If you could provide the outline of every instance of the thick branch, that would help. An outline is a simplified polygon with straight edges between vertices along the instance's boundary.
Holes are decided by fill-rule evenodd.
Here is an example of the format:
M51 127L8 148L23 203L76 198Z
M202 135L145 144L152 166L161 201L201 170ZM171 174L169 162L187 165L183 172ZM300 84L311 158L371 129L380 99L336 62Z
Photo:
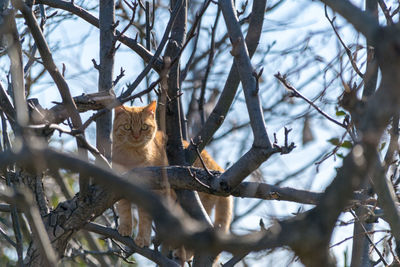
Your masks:
M399 203L393 187L390 182L386 179L385 170L378 159L377 160L372 178L374 191L378 194L378 203L383 209L385 213L385 217L390 226L394 236L395 236L397 242L400 242L400 213L398 209ZM378 156L375 158L379 159Z
M333 188L325 197L324 204L320 208L310 212L308 216L300 215L295 218L281 223L277 229L270 232L257 233L238 237L226 236L217 233L185 216L177 210L171 211L159 198L149 191L143 188L144 184L138 185L136 181L146 181L145 176L159 177L159 181L162 181L161 174L161 168L152 168L136 169L129 174L129 179L124 179L107 170L88 163L71 156L48 149L29 149L24 148L17 154L8 151L0 154L0 167L17 161L21 164L28 166L32 163L31 158L43 159L39 162L55 169L61 168L66 169L86 175L92 174L96 183L106 185L109 190L118 192L118 197L100 188L92 187L91 201L82 202L78 197L60 204L49 216L45 217L45 224L52 242L58 253L62 253L65 246L72 233L81 228L89 221L99 215L119 198L124 197L141 206L153 216L156 223L157 233L164 239L176 245L184 244L194 249L216 253L225 250L235 253L242 253L254 250L260 250L288 244L296 248L295 244L303 244L306 236L312 233L317 234L316 240L320 240L321 228L322 224L316 224L316 219L322 223L326 214L326 208L336 209L347 202L342 200L344 195L337 195ZM347 164L342 173L342 183L340 188L352 194L352 189L348 187L350 182L346 173L351 165ZM169 167L167 170L184 172L191 177L186 168ZM200 177L202 172L206 177L206 172L198 169L192 169L196 176ZM35 167L41 169L47 166L35 163ZM194 179L188 179L189 183L194 185L198 182ZM332 193L340 200L332 201ZM159 176L154 176L153 170L159 171ZM334 215L329 214L329 218L336 219ZM178 172L177 178L183 174Z
M166 109L166 134L168 138L167 145L167 153L169 164L178 165L186 165L185 156L182 141L181 110L179 98L181 93L180 82L180 69L179 58L186 39L187 18L188 0L176 0L171 2L171 5L182 5L174 22L171 32L171 36L165 52L164 58L177 59L177 63L172 63L167 81L168 88L166 88L167 97L169 98ZM212 224L206 212L201 203L197 193L191 191L181 190L176 190L176 194L179 202L183 209L193 218L200 221L207 226L209 230L212 229ZM204 257L195 253L194 266L200 264L204 266L212 265L214 258Z
M69 87L66 81L63 76L58 69L54 62L52 55L42 32L31 9L21 0L13 0L12 2L15 7L22 13L34 39L42 59L45 67L56 84L63 101L65 105L72 122L72 124L75 129L79 129L82 125L82 122L74 101L70 93ZM88 177L80 177L80 185L81 193L85 194L87 188L88 182ZM86 159L89 157L86 150L82 149L80 141L77 138L77 144L80 156Z
M32 167L32 158L41 159L42 164L35 163L34 167L38 169L49 167L56 169L61 168L70 170L85 175L92 174L96 183L106 186L108 190L92 187L91 201L82 201L78 196L61 204L52 212L44 218L46 229L52 243L58 253L63 253L67 242L75 231L82 228L89 221L99 215L121 197L126 198L144 208L155 220L157 232L161 238L176 246L185 245L196 250L208 252L218 253L222 250L227 250L234 253L253 250L260 250L282 244L283 240L277 241L274 235L264 234L252 234L242 237L229 237L216 232L184 215L179 209L172 211L156 195L145 189L134 181L143 181L143 174L130 173L130 179L123 179L110 171L65 154L60 153L50 149L34 149L25 147L16 154L12 152L5 152L0 154L0 167L17 161L23 165ZM31 259L37 258L38 255L29 251L27 256ZM111 191L118 192L118 196L113 195Z
M220 182L212 185L214 189L221 188L229 192L238 185L253 171L260 166L260 164L270 157L273 153L271 144L269 140L264 119L260 100L258 96L258 88L256 74L252 66L236 14L231 1L227 0L220 0L219 3L222 10L232 45L232 49L231 53L234 57L242 85L245 96L246 104L250 119L250 123L253 131L254 139L252 148L238 161L222 175Z
M109 0L107 1L100 1L100 13L99 17L100 21L100 56L99 54L100 59L98 85L98 91L114 96L113 87L113 78L114 60L115 50L114 43L115 29L114 25L115 15L115 4L113 0ZM110 110L96 120L96 148L109 160L111 160L111 141L112 115Z
M31 32L39 51L45 67L53 79L56 84L62 98L63 102L66 106L75 128L79 128L82 123L69 89L68 85L55 64L48 46L46 41L40 28L33 14L31 9L27 6L20 0L13 0L13 5L21 11Z
M0 82L0 106L1 110L5 113L7 117L10 122L11 126L14 126L16 118L16 112L12 104L6 91Z
M24 72L23 67L22 53L22 49L13 11L8 9L3 16L4 20L4 25L0 25L1 27L1 32L4 32L4 36L7 41L8 46L7 49L8 55L10 59L11 65L10 67L12 86L14 96L13 98L16 109L17 116L17 120L20 125L25 126L28 122L28 113L25 94Z
M254 146L266 149L272 147L268 137L265 124L260 100L258 96L258 90L257 81L255 75L255 71L251 63L246 44L236 15L236 11L232 5L232 1L228 0L220 0L219 4L221 8L228 31L229 36L232 44L232 48L231 53L235 60L245 96L247 108L249 115L254 137Z
M205 147L222 124L234 99L240 80L235 61L235 58L232 65L227 79L222 92L215 107L199 133L197 133L193 143L198 144L199 152ZM262 27L263 24L266 4L266 0L253 2L252 12L247 35L245 39L250 58L254 55L260 39ZM197 157L193 144L190 144L186 151L186 156L187 160L191 165Z

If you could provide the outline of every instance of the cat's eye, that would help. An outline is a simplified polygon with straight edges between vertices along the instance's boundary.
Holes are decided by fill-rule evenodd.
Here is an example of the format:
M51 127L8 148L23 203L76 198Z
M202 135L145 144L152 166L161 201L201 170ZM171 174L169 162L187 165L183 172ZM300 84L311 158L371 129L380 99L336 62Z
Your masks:
M128 124L124 124L124 129L126 130L130 130L130 125Z
M143 124L141 128L143 130L147 130L148 129L148 125L147 124Z

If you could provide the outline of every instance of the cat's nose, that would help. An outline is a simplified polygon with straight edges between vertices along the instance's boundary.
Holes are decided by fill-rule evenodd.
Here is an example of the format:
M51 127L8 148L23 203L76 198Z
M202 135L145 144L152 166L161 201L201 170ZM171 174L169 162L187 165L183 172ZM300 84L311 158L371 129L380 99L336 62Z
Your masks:
M138 135L133 135L134 138L137 139L141 136Z

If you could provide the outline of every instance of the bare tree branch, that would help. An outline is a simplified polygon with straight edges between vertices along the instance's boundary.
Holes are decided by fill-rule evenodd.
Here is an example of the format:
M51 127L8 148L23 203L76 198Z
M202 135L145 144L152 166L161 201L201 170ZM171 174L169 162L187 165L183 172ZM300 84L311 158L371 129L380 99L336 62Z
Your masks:
M348 127L344 122L342 123L334 119L322 110L316 105L314 103L304 96L295 88L287 82L284 76L282 76L278 71L278 73L274 75L285 87L288 90L292 92L293 96L294 97L298 97L304 100L311 106L316 110L322 115L330 121L341 127L345 129L349 128Z
M72 13L78 16L88 22L95 27L99 27L99 20L91 14L84 9L78 6L74 3L65 1L57 0L39 0L34 2L38 4L44 4L56 8L62 9ZM119 31L116 31L116 36L118 36L118 40L133 50L147 62L149 62L153 56L152 54L134 39L128 37L124 35L121 35ZM158 57L152 66L154 67L156 71L161 72L162 68L163 61Z
M372 178L372 185L375 191L378 195L378 202L380 206L384 209L386 218L391 227L393 233L398 243L400 239L400 213L398 209L399 205L397 197L392 186L385 176L385 170L381 165L379 160L377 160L374 170ZM378 154L375 158L379 159Z
M355 29L362 33L368 39L373 39L379 27L379 25L374 17L371 13L364 12L347 0L340 1L328 0L320 0L324 3L344 17L348 21L355 27Z
M16 249L17 245L7 234L8 233L4 233L6 232L0 227L0 233L3 237L5 239L14 247L15 247Z
M156 60L159 56L163 50L166 43L167 43L170 32L178 15L182 5L180 1L177 1L172 12L171 13L170 19L167 25L162 39L155 53L144 70L140 73L133 83L128 86L127 91L126 91L119 97L122 98L126 98L130 96L133 91L139 84L148 73L151 69Z
M26 102L24 76L22 56L22 50L16 25L13 10L7 10L9 14L4 14L3 18L5 24L1 26L5 32L4 36L7 40L8 45L8 49L7 49L11 64L11 74L12 86L14 97L14 106L16 107L17 119L19 125L24 126L28 123L28 114ZM20 135L22 134L19 130L16 134Z
M50 51L46 41L40 28L31 10L23 1L19 0L13 0L12 2L15 7L20 10L24 17L31 32L37 46L45 67L53 79L56 84L64 103L71 118L72 122L74 128L78 129L82 126L82 122L80 116L73 99L70 93L69 87L64 78L59 71L53 60L52 55ZM81 192L83 196L87 190L88 182L88 177L80 177L80 182ZM81 147L79 140L77 140L77 144L80 156L84 158L88 158L87 152L83 149Z
M200 152L207 145L213 135L222 124L234 99L240 80L235 61L235 58L231 68L223 90L215 107L199 133L193 138L195 143L198 143ZM267 1L262 1L254 1L252 9L252 13L249 25L248 33L245 40L248 48L249 56L252 57L256 50L261 36L261 32L264 19L264 13ZM186 150L186 156L189 163L193 163L197 156L191 144ZM201 138L201 142L199 142Z
M83 227L86 230L112 238L122 243L127 246L131 249L133 253L136 252L140 254L153 261L161 266L179 266L177 263L167 258L157 251L145 247L141 248L134 243L132 238L124 237L119 234L117 230L105 227L95 223L89 223Z
M113 83L115 46L114 37L115 39L115 4L113 0L100 2L99 27L100 33L100 53L99 57L100 59L98 85L98 91L114 96L115 96L113 89ZM111 143L112 115L110 110L96 119L96 148L110 161L111 159Z
M212 184L213 188L224 188L229 192L238 185L246 176L259 167L259 165L272 155L271 151L272 147L267 133L260 101L258 94L256 76L253 68L251 64L246 45L231 1L219 1L231 41L232 45L232 49L231 53L234 57L244 91L246 102L254 137L254 142L252 148L221 176L221 181L216 184ZM228 175L231 178L227 179Z
M17 191L13 193L8 191L2 190L0 193L0 198L10 203L15 204L20 208L24 210L24 212L27 217L34 235L38 239L39 247L41 253L44 257L45 261L44 262L45 266L50 267L57 265L57 258L52 246L48 237L40 215L33 201L33 196L30 192L26 190L22 191Z
M18 185L26 186L34 195L33 203L39 210L26 210L30 205L15 207L18 196L10 193L7 202L0 204L0 211L7 211L0 236L5 238L4 246L14 251L20 265L42 266L56 264L57 256L91 265L114 265L137 253L162 266L177 266L165 256L168 249L183 248L195 254L193 266L210 266L221 251L231 252L234 257L225 264L230 267L240 261L255 260L252 252L265 250L263 257L279 247L290 248L305 266L335 266L332 255L344 247L335 247L332 254L330 243L332 237L341 226L354 224L352 266L371 265L372 246L379 255L379 262L394 266L400 254L400 213L398 209L399 185L398 142L400 65L400 32L393 22L400 10L398 2L390 6L384 1L365 0L365 12L362 5L348 0L311 2L303 8L314 7L323 15L325 5L344 18L344 29L333 27L343 46L331 37L332 29L319 25L302 25L299 30L312 29L305 34L291 34L298 21L293 15L263 22L266 14L286 1L281 0L266 9L266 1L254 1L251 10L248 1L206 0L199 3L182 0L131 3L119 0L108 0L95 3L55 0L26 1L12 0L12 21L4 20L10 5L5 1L0 0L0 33L0 57L10 56L0 67L7 88L0 87L0 103L3 141L0 145L0 186L19 193ZM120 104L148 94L147 100L153 96L153 90L158 96L162 91L161 115L157 122L168 135L168 155L171 166L136 168L122 175L116 175L102 153L109 157L111 152L100 144L109 142L110 109ZM95 33L100 33L100 56L87 74L99 71L99 92L72 97L65 79L66 65L59 72L52 57L73 55L72 48L86 48ZM258 216L261 206L277 204L275 200L292 202L298 209L296 213L285 212L281 220L269 209L259 228L253 223L245 226L249 234L225 234L213 229L208 214L215 214L216 230L220 206L206 200L207 193L211 199L237 196L234 218ZM124 197L153 216L155 234L154 249L136 247L131 237L121 237L114 228L118 227L118 218L112 204ZM144 60L144 70L118 99L111 91L124 72L113 78L113 54L120 53L118 41L129 46L123 52L138 54ZM203 156L205 170L189 167L222 124L230 108L232 113L223 132L233 132L210 149L227 169L224 173L213 172ZM75 31L80 36L71 42L66 36L59 47L54 38L66 23L74 18L83 18L79 23L94 25L101 30L85 34ZM200 91L201 105L208 114L221 92L216 106L200 131L194 127L189 133L198 132L188 149L183 149L182 138L186 138L185 126L203 123L206 117L199 118L195 105L190 105L188 122L183 114L186 104L196 103ZM296 96L301 97L324 116L323 120L304 103L294 102L284 94L271 74L276 73L277 63L287 75L287 80L295 79L303 82L294 90L286 81L286 77L278 77ZM322 129L329 137L329 149L320 142L321 135L288 157L270 156L290 152L296 147L288 139L303 140L306 125L315 134ZM278 186L289 181L280 174L283 167L292 184L305 182L305 189L317 177L334 176L332 182L321 192L303 190L298 186ZM76 140L80 151L91 152L95 160L50 149L46 142L27 142L39 139L51 142L51 147L71 149L68 139ZM178 191L179 206L168 205L153 193L166 188ZM53 98L48 82L56 85L63 101L47 109L43 108L47 102L40 89ZM385 237L372 245L373 227L384 219L391 228L382 232ZM196 34L196 51L192 51L186 67L181 71L180 61L185 49ZM227 32L216 29L217 9L222 11ZM77 186L76 175L80 177L81 190L74 197L64 185ZM84 75L80 70L84 68L77 59L75 73L68 76L78 81ZM356 219L342 221L340 215L350 209L356 211ZM281 146L276 134L270 141L266 127L283 133ZM88 230L103 235L105 241L96 245ZM134 95L133 91L146 77L148 88ZM318 90L316 98L309 100L298 92ZM329 133L330 121L342 127L343 133ZM96 110L83 124L78 112ZM233 59L233 64L226 82L221 79L227 73L224 64ZM88 126L96 121L99 128L106 126L95 136ZM152 68L161 76L151 83L148 76ZM312 165L315 161L323 172L313 176ZM21 120L21 106L26 107L29 120ZM135 38L127 37L132 25L139 32ZM259 42L263 45L254 60L250 61ZM46 256L46 245L55 249L50 258ZM316 157L306 151L327 151ZM23 58L27 58L26 74L22 73ZM356 37L350 44L348 37L349 29ZM241 80L244 95L236 95ZM108 112L105 124L96 120ZM343 122L329 115L334 109ZM26 212L29 225L22 219L20 212ZM334 169L325 159L336 160ZM378 9L379 5L383 12L379 25ZM242 225L234 224L231 229L233 233ZM224 52L230 46L233 58ZM333 42L337 45L337 53L330 48ZM96 137L98 149L90 145ZM130 66L123 66L127 73L132 72ZM266 38L260 39L261 31L266 32ZM81 229L85 235L73 236ZM117 64L132 64L124 59ZM241 210L253 198L254 203ZM151 41L156 52L150 53ZM287 11L291 11L293 4L287 4ZM328 180L318 181L318 185L326 184ZM263 74L252 66L266 70ZM88 12L99 14L99 20ZM210 85L214 91L207 97ZM14 263L6 254L4 260ZM207 29L214 23L211 34ZM161 90L154 89L161 82ZM86 128L90 139L85 139ZM114 14L120 21L114 23ZM161 243L163 252L157 252ZM84 179L91 177L93 184ZM247 30L246 41L242 33ZM45 234L38 239L36 233Z

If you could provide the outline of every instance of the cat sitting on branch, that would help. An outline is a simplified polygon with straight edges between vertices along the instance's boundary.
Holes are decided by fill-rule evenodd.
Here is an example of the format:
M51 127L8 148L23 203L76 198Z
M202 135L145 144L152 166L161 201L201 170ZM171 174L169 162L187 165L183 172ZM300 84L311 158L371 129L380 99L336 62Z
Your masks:
M168 161L166 153L166 141L165 134L161 131L157 129L156 112L157 103L153 100L150 104L144 107L126 106L120 106L115 108L115 115L113 127L113 147L112 160L113 168L118 172L122 173L130 170L136 167L157 166L168 166ZM207 213L211 215L212 210L215 209L214 218L214 227L224 232L228 232L231 221L233 205L232 197L228 197L216 196L199 192L199 196L204 207ZM137 245L142 247L151 245L151 231L152 219L139 205L138 210L138 231L134 240ZM117 204L117 210L119 215L120 221L118 229L119 233L124 236L131 236L133 228L133 223L131 209L131 204L127 199L122 199ZM212 158L204 149L201 155L205 167L211 170L224 171ZM157 191L158 194L175 201L176 197L174 191L168 190ZM191 257L190 253L183 250L177 256L182 259L187 260ZM198 158L194 164L195 167L204 167ZM184 146L187 147L188 143L183 141Z

